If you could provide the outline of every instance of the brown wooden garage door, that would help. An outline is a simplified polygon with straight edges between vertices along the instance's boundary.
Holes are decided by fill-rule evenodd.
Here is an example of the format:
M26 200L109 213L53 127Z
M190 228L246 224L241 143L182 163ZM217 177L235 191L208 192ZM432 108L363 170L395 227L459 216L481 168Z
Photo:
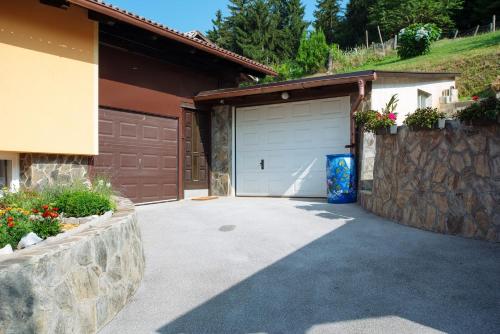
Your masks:
M94 173L108 176L112 181L113 187L123 195L136 203L141 203L177 199L178 191L178 176L177 172L178 164L178 119L152 116L136 113L104 109L100 108L99 113L99 153L94 162Z

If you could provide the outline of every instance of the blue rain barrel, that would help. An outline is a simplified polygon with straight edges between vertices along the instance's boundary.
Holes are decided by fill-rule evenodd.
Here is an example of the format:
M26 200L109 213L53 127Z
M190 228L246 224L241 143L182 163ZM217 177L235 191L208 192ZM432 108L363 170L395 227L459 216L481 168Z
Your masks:
M345 203L352 203L356 202L357 198L356 183L357 185L355 158L353 154L347 153L349 154L341 154L327 155L327 163L326 167L327 175L327 193L328 203L334 203L338 204Z

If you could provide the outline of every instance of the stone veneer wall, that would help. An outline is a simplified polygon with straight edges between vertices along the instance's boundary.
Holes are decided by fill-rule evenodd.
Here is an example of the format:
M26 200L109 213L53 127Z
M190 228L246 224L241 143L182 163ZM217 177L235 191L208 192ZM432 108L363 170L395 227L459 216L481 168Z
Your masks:
M210 185L211 189L211 195L218 196L226 196L230 195L231 183L232 157L232 107L223 105L214 107L212 112L211 127L212 125L211 152L211 163L212 165Z
M496 125L480 127L461 126L458 122L447 121L446 130L411 131L405 127L399 127L397 135L378 135L376 139L376 154L374 168L373 191L361 191L358 197L361 206L381 216L415 227L441 233L500 242L500 126Z
M143 277L145 262L141 237L134 207L129 200L120 198L117 211L110 219L82 229L75 232L49 239L40 244L7 256L0 257L0 333L37 333L44 334L73 333L95 333L113 318L127 303L137 289Z
M37 188L49 184L67 184L76 181L88 181L89 173L90 158L86 156L57 155L49 154L26 153L20 153L20 177L21 187L30 188Z

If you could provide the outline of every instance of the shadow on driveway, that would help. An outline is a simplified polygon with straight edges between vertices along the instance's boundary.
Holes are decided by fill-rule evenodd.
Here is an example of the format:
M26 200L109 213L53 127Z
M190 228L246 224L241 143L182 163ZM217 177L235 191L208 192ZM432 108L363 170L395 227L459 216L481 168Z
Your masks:
M374 333L442 332L453 333L499 333L500 326L500 245L425 232L379 219L350 205L338 206L308 201L297 201L296 208L308 211L317 216L329 219L343 217L350 217L347 223L251 276L160 328L156 331L163 334L186 333L287 333L291 334L314 333Z

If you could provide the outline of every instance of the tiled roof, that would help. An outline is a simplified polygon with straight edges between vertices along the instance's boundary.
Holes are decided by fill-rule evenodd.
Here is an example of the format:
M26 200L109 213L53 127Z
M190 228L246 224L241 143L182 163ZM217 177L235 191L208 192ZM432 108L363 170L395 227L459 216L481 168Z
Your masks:
M276 72L270 67L240 55L220 47L216 45L175 30L156 22L100 0L67 0L71 3L115 18L119 20L128 19L127 22L131 24L152 30L159 33L163 32L164 36L192 46L240 64L246 67L265 74L276 75Z

